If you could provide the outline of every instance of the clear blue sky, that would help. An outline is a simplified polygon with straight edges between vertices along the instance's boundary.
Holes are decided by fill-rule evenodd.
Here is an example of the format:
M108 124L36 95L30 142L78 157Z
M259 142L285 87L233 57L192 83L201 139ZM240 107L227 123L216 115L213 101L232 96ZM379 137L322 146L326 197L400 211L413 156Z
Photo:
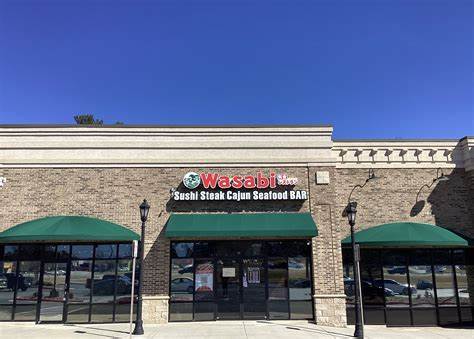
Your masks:
M73 123L73 114L89 111L110 124L118 120L130 124L332 124L335 138L457 138L474 134L473 63L473 2L459 0L289 1L225 1L86 1L0 1L0 123Z

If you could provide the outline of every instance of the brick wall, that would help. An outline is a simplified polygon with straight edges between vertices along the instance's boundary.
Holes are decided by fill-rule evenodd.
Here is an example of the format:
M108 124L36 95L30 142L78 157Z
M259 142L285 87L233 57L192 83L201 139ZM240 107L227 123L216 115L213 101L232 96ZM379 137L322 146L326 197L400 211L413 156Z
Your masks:
M352 196L353 200L358 201L356 226L356 230L396 221L404 221L421 222L435 224L472 237L474 232L470 211L472 206L472 197L467 183L469 174L462 169L444 170L445 174L449 176L450 180L436 183L430 188L423 185L430 185L436 176L436 169L378 169L374 171L380 179L369 182L363 189L356 189ZM352 187L357 184L363 184L369 173L364 169L336 169L335 179L337 183L336 192L336 223L341 231L340 238L347 236L350 230L348 226L347 219L343 214Z
M318 226L319 236L313 239L313 253L316 320L319 324L345 326L345 307L340 240L349 234L347 220L343 213L350 191L354 185L363 183L367 177L367 169L336 169L332 167L297 167L292 168L229 168L208 169L191 168L167 168L51 169L0 169L0 176L7 177L7 183L0 191L2 206L0 217L0 229L4 229L25 221L49 215L86 215L108 220L125 226L139 233L140 225L138 206L145 197L150 202L151 208L146 234L146 251L144 279L145 311L149 322L164 322L167 318L169 267L169 240L164 237L163 228L171 212L281 212L311 212ZM433 187L420 189L423 185L431 183L436 174L436 169L381 169L375 171L380 180L371 182L361 190L356 190L352 198L358 202L357 229L400 220L433 223L461 232L474 238L473 217L474 174L458 169L447 171L450 181L436 183ZM255 174L260 170L267 174L270 170L287 173L300 179L295 189L310 190L310 199L303 202L180 202L170 201L170 189L179 187L184 174L190 171L215 171L221 174ZM315 178L317 171L328 171L330 175L330 185L316 185Z

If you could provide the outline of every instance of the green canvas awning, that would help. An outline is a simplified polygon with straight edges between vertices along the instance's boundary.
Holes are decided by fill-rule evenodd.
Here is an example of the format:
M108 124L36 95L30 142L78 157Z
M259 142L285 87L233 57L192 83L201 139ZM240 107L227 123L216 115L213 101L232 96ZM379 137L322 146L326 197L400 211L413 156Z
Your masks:
M114 223L94 218L81 216L52 216L38 219L19 224L8 229L0 233L0 243L31 242L37 241L46 242L70 242L77 241L81 242L86 241L90 242L99 241L126 241L139 240L139 235L132 231L124 227Z
M441 227L429 224L408 222L398 222L385 224L362 230L355 233L355 241L362 246L383 247L463 247L468 246L468 241L449 230ZM351 245L351 237L349 236L342 240L343 245Z
M242 214L175 214L171 215L166 225L166 237L173 238L218 238L241 237L303 237L307 238L316 236L318 234L316 225L310 213L264 213Z

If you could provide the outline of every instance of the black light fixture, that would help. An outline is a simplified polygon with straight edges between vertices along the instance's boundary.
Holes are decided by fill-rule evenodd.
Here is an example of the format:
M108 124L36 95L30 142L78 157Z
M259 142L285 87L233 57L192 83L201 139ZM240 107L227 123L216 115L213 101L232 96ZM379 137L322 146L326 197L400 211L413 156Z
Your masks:
M144 253L145 231L145 224L147 220L150 207L145 198L139 207L140 211L140 216L142 223L141 227L140 250L140 258L139 277L139 281L137 295L138 299L137 308L137 318L135 323L135 327L133 333L135 335L144 335L142 313L142 288L143 282L144 264Z
M146 223L148 215L150 207L146 199L140 204L139 209L140 207L140 211L141 221Z
M354 226L355 224L357 209L357 202L349 202L346 209L346 212L348 220L350 226Z
M449 181L449 177L444 174L441 168L438 168L436 174L436 178L433 179L433 183L437 181L443 182L448 181ZM441 175L439 175L439 172L441 172Z

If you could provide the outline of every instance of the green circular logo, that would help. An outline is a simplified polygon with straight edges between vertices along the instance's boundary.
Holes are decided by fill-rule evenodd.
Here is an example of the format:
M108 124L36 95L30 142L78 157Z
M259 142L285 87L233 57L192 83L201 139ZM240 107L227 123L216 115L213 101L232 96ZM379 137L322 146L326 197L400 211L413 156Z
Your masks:
M201 182L199 174L198 174L194 172L188 172L183 178L183 185L189 189L193 189L199 186Z

